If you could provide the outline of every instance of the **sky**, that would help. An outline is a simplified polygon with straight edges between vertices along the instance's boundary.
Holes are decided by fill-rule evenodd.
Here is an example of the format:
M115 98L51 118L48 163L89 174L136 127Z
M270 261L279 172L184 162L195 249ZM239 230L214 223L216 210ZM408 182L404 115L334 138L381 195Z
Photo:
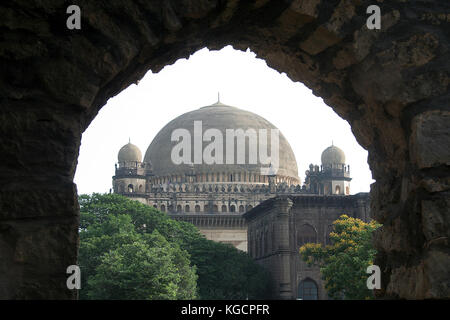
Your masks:
M339 117L322 99L313 95L311 90L301 83L291 81L286 75L268 67L265 61L257 58L252 51L243 52L235 50L229 46L219 51L199 50L187 59L181 59L157 73L148 72L138 84L133 84L114 97L110 98L83 134L78 162L74 180L79 194L98 192L103 193L112 188L112 179L118 152L129 140L140 148L143 156L157 133L170 121L182 114L216 102L218 91L222 103L258 114L276 126L289 142L297 160L299 176L303 182L310 163L321 165L320 157L323 150L333 144L343 150L350 168L352 177L350 193L370 192L370 184L374 182L367 161L367 152L357 142L351 131L349 123Z

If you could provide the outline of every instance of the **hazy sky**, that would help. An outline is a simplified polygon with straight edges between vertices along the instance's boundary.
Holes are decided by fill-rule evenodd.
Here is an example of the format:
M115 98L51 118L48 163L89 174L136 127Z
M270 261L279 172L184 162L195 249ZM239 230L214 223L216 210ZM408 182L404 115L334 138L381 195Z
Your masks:
M182 114L216 102L219 90L222 103L253 112L268 120L280 130L289 142L296 157L300 179L304 181L305 173L310 163L320 165L321 152L333 142L346 153L346 162L350 164L352 180L350 193L368 192L373 181L367 162L367 152L356 141L347 122L341 118L301 83L294 83L286 75L268 67L264 60L257 59L254 53L237 51L229 46L219 51L200 50L188 59L181 59L154 75L150 70L138 85L133 84L118 95L110 99L83 134L75 180L79 193L108 192L112 185L112 179L118 151L129 140L140 148L143 155L157 133L171 120Z

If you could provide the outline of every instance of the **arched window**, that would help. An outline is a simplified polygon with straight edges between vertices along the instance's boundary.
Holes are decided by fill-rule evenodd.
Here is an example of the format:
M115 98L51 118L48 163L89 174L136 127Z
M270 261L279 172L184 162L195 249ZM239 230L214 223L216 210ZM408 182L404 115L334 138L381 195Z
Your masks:
M299 283L298 292L298 299L305 300L318 300L318 289L317 285L314 280L308 278L306 279L305 279Z
M139 188L139 192L142 192L143 190L143 186L141 185L140 184L138 190Z
M196 213L200 212L201 209L199 205L195 205L195 212L198 212Z
M227 206L226 205L222 205L221 210L221 212L227 212Z
M157 204L154 204L153 207L157 209Z
M239 207L239 212L242 213L245 211L244 207L245 206L241 205Z
M131 193L133 192L133 186L134 185L130 184L128 186L128 192Z
M191 206L187 205L185 207L185 212L189 212L190 211L190 207Z
M173 205L169 205L168 207L168 211L171 212L173 212Z
M204 207L204 212L208 212L210 209L209 210L209 205L205 204Z
M217 205L213 205L213 212L218 212L218 206Z
M230 212L234 213L235 211L236 213L236 209L235 205L231 205L230 208Z
M177 212L181 212L182 210L182 206L181 205L177 205Z
M119 186L119 192L124 193L125 189L124 191L124 186L125 185L121 184Z
M163 213L164 211L165 213L166 209L165 205L161 205L160 209Z
M315 243L317 240L317 234L315 230L311 225L306 224L301 226L298 230L297 235L297 243L299 247L307 243Z
M247 207L247 211L249 211L254 207L252 205L248 205Z
M341 189L339 185L336 185L335 192L335 194L341 194Z

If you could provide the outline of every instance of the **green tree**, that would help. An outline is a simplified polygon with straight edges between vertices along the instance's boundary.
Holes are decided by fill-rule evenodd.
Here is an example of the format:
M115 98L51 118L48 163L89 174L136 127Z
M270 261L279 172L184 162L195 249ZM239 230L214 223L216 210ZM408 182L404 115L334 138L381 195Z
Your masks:
M366 283L368 276L366 272L367 267L373 264L373 259L376 253L371 240L372 232L381 226L374 221L367 223L359 219L342 215L339 219L333 222L334 227L334 231L330 233L330 237L332 245L323 246L319 243L309 243L302 246L299 251L302 259L310 265L315 264L320 266L320 270L322 277L325 281L325 287L330 297L334 299L370 299L373 293L367 287Z
M102 255L100 264L97 266L95 275L88 280L90 289L89 298L96 299L122 299L125 297L128 299L170 299L191 298L195 297L195 291L191 292L190 296L182 290L180 285L183 275L178 272L177 260L175 257L181 253L177 248L170 245L165 238L160 235L156 230L145 238L129 244L124 244ZM195 282L191 289L195 288ZM191 280L196 278L190 276Z
M222 299L231 300L256 299L271 299L272 285L270 274L264 269L253 261L247 253L241 251L230 245L211 241L204 239L198 239L195 243L191 244L190 250L192 263L197 266L199 295L203 299L211 299L218 300Z
M79 294L81 299L97 298L102 293L93 287L112 286L108 281L107 272L121 271L125 273L142 269L134 269L130 266L123 266L119 269L120 261L133 261L131 245L139 245L142 250L148 247L151 254L167 255L177 267L177 273L182 276L178 284L176 299L191 299L195 297L202 299L259 299L270 298L270 278L267 272L258 265L245 253L231 246L207 240L193 224L172 220L168 215L148 206L116 194L95 194L79 196L80 210L80 240L79 263L82 273L82 289ZM155 231L175 249L172 255L165 253L170 251L166 244L165 250L153 251L149 249L156 244L148 239ZM117 265L115 270L108 269L108 264L113 262ZM128 290L116 290L122 295L127 294ZM155 296L146 295L140 299L151 298L155 300ZM124 278L116 277L115 282L123 282ZM146 255L147 262L155 261ZM166 298L173 297L165 290ZM125 295L134 300L136 296ZM103 297L107 298L103 290ZM142 244L147 243L147 247Z
M129 215L121 214L116 216L112 215L104 218L101 223L97 222L91 224L80 231L80 239L79 262L82 272L82 289L80 293L80 299L196 299L196 284L197 276L194 267L190 265L189 255L186 250L181 249L177 243L169 243L156 229L150 233L137 233Z

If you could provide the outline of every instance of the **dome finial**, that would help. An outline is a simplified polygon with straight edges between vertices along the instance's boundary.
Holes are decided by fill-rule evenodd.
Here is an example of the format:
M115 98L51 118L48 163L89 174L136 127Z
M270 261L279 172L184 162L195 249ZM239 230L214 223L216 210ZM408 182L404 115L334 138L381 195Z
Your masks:
M218 99L217 103L220 103L220 92L218 92Z
M334 146L334 143L332 139L332 146Z
M129 136L129 143L131 143L131 140Z

